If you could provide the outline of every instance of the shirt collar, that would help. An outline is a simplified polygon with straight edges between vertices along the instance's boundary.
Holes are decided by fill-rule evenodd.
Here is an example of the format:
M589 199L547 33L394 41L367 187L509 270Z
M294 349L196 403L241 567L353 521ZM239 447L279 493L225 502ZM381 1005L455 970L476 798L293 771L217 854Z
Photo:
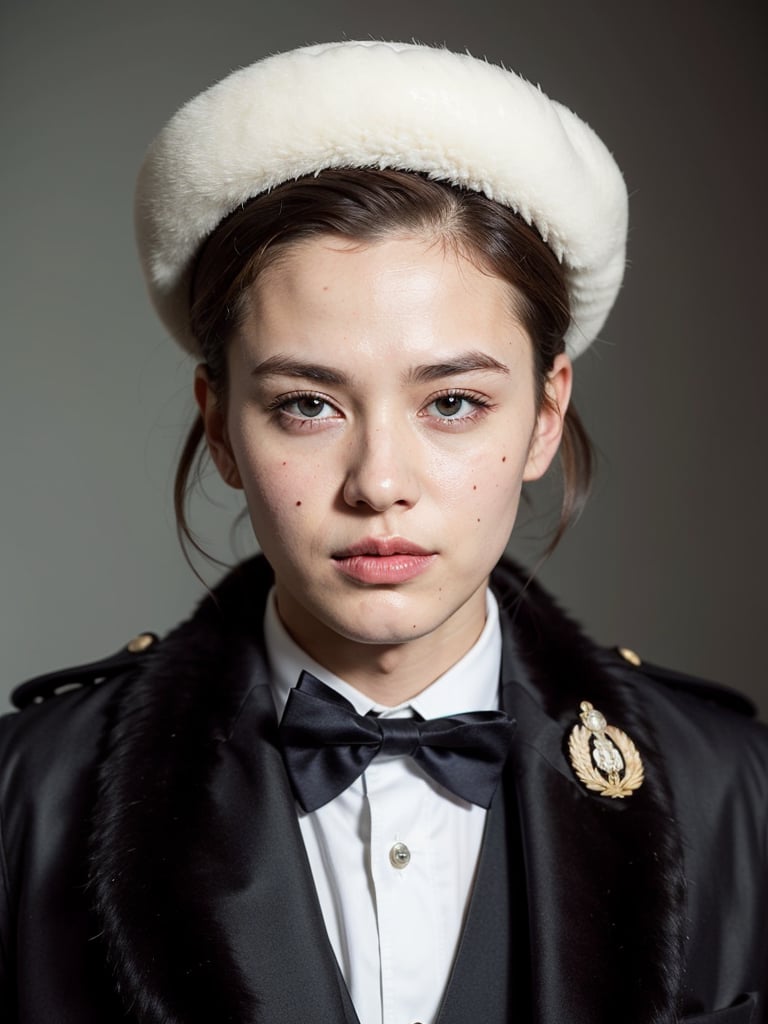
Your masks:
M502 644L497 601L490 590L486 590L486 619L481 635L469 651L445 673L414 698L395 707L386 707L374 701L315 661L289 635L278 614L273 589L267 602L264 623L264 634L267 657L270 667L270 684L278 716L282 715L289 691L295 686L302 671L307 671L347 699L359 714L364 715L372 710L389 717L407 714L412 710L427 719L466 712L497 709Z

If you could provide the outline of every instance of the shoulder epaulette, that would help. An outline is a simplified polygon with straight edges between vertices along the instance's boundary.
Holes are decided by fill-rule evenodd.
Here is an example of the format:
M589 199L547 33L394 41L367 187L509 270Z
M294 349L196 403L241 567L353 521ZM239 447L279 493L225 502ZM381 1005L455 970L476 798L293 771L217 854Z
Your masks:
M137 668L150 650L158 642L158 638L154 633L147 632L139 634L117 652L103 659L38 676L19 685L11 692L11 702L17 709L22 709L34 703L40 703L66 690L96 685L126 671Z
M610 648L611 653L618 659L635 667L640 671L663 683L678 689L686 691L702 699L709 700L751 717L755 717L757 713L756 705L746 696L738 691L720 684L649 663L643 659L634 651L625 647Z

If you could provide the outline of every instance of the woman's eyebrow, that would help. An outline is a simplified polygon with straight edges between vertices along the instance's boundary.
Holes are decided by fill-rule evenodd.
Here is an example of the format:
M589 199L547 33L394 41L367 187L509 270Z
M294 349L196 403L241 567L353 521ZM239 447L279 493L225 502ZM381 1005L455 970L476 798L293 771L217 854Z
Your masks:
M474 371L488 371L509 375L510 371L507 366L486 353L470 351L438 363L422 364L414 367L407 371L404 378L406 384L428 383L444 378ZM291 357L274 355L257 364L251 374L258 377L285 376L312 380L318 383L350 387L353 383L352 378L342 371L326 365L307 362Z
M419 365L409 370L406 376L407 383L422 383L431 382L446 377L474 371L490 371L509 375L510 371L507 366L486 353L471 351L459 355L443 362Z
M351 384L350 378L342 371L320 364L306 362L285 356L276 355L268 358L256 365L252 371L252 375L260 377L277 376L284 376L309 379L319 383L347 386Z

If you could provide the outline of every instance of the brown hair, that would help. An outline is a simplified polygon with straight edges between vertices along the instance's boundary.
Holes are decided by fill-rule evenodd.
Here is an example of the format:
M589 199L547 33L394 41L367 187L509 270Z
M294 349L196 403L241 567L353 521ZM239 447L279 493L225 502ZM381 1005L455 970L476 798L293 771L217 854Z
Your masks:
M396 231L427 235L452 245L486 271L510 283L516 312L532 341L538 403L551 401L544 386L556 356L564 350L570 312L564 270L537 232L511 210L482 195L410 172L368 169L323 170L318 175L287 183L246 203L224 220L207 240L199 254L192 283L190 321L214 390L225 400L227 383L226 352L228 343L245 314L246 296L259 275L294 243L321 235L333 234L361 242L372 242ZM593 468L592 445L573 405L568 406L559 456L564 477L560 521L545 553L549 554L581 511L587 496ZM203 421L198 415L188 435L179 459L174 486L174 501L179 538L185 553L190 545L206 555L192 534L186 516L187 497L200 474L205 453Z

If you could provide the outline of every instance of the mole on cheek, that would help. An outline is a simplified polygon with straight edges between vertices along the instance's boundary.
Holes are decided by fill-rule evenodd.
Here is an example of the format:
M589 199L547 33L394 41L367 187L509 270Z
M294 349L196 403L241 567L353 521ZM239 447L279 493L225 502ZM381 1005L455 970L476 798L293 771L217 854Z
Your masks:
M476 491L477 489L477 485L473 485L473 491Z
M506 456L503 456L501 461L504 463L506 462L507 458Z
M298 507L302 505L302 502L299 500L298 499L295 503L296 507Z

